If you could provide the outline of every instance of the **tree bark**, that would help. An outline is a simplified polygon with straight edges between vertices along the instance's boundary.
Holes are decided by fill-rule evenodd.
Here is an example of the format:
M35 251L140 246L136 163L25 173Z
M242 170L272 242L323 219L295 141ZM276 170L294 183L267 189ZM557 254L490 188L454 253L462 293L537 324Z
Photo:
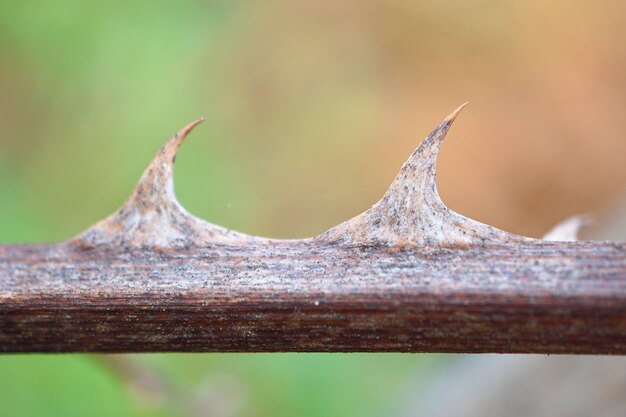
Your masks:
M11 352L301 351L482 352L626 354L626 245L622 243L591 242L460 248L393 248L381 246L343 246L320 242L279 242L274 245L157 250L113 250L85 249L72 243L34 246L0 246L0 351Z

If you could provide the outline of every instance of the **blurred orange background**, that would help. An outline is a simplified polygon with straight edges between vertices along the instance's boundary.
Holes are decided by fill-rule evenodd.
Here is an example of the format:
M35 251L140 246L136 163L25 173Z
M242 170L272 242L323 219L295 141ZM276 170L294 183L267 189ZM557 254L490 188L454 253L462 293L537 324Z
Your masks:
M182 203L202 218L245 232L276 237L302 237L318 233L366 208L380 196L408 155L440 120L463 101L471 101L450 134L439 161L438 185L443 198L456 211L512 232L538 237L564 217L581 212L600 213L625 192L626 72L625 5L613 2L377 2L269 2L257 3L152 3L92 5L68 2L52 5L11 4L3 7L0 111L2 179L4 202L1 213L2 241L56 240L70 237L113 210L127 195L153 153L177 129L201 114L209 119L182 149L176 181ZM14 231L15 216L35 226Z

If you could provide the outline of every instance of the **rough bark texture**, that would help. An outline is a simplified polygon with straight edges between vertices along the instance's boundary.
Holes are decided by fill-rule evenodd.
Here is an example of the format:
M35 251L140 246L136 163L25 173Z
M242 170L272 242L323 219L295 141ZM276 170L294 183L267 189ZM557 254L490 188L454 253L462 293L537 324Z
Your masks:
M297 242L255 247L224 247L165 250L86 250L71 244L40 246L6 246L0 249L1 298L0 303L0 351L89 351L112 352L173 351L355 351L472 352L626 353L626 292L624 244L598 243L579 243L457 248L394 248L378 246L348 247L318 242Z
M68 242L48 245L0 245L0 352L24 352L271 351L525 352L626 354L626 243L594 242L552 242L516 236L466 218L448 209L440 200L435 187L436 153L459 108L435 129L409 159L381 201L367 211L315 238L286 241L247 236L197 219L183 209L174 197L172 173L176 151L195 123L182 130L164 146L146 170L130 199L114 214Z

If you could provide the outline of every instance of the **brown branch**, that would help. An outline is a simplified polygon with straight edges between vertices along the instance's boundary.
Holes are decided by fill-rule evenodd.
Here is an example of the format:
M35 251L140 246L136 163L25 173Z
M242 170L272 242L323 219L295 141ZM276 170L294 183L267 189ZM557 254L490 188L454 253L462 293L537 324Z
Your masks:
M165 145L150 164L129 200L115 213L69 242L47 245L0 245L0 352L50 352L87 351L112 352L183 351L337 351L522 352L626 354L626 243L594 242L550 242L513 235L466 218L448 209L441 201L435 187L435 163L438 149L458 110L438 126L409 159L381 201L361 215L315 238L286 241L247 236L200 220L186 212L174 198L172 172L176 151L195 123L184 129Z

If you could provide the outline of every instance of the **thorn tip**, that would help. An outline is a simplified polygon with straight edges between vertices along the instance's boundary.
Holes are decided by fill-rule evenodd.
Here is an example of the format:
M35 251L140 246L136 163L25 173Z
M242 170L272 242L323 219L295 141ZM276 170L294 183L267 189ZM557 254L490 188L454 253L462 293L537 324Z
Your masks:
M204 121L204 117L200 117L200 118L190 123L179 131L179 136L181 140L185 138L195 127Z
M444 122L449 124L453 123L456 118L461 111L469 102L470 101L466 101L466 102L462 104L449 115L448 115L444 121Z

